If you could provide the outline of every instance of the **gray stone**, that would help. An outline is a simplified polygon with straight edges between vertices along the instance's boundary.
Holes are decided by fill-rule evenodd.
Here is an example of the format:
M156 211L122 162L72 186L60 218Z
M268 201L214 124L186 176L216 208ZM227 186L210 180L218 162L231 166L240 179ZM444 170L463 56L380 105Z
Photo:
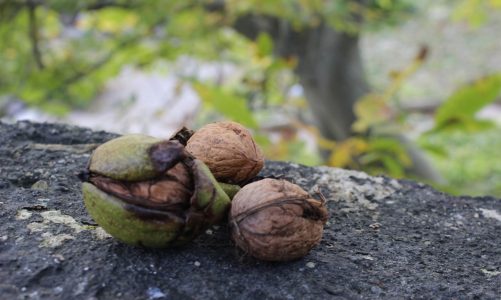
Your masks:
M174 249L152 250L124 245L110 237L88 216L83 205L77 173L83 169L93 147L117 135L64 125L22 122L14 124L0 123L0 256L0 299L214 299L386 299L390 298L443 299L458 298L499 299L501 292L501 200L490 197L454 197L434 190L428 186L409 181L399 181L384 177L372 177L360 172L323 167L312 168L284 162L268 162L260 176L283 178L293 181L318 197L320 192L328 201L330 219L325 229L323 242L302 259L286 263L271 263L255 260L237 251L230 240L227 225L213 227L210 234L204 234L185 247ZM41 180L49 182L46 189L31 188Z

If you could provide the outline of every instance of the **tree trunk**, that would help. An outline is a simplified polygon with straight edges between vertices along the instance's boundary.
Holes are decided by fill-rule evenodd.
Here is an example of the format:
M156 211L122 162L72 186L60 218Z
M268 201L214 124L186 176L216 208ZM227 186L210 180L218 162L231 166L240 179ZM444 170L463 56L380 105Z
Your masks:
M298 66L295 70L304 89L305 95L314 115L318 127L325 138L336 140L347 139L351 134L351 126L355 119L353 108L355 102L369 91L365 78L358 46L359 36L354 34L350 35L337 31L323 22L316 27L304 28L300 31L294 30L288 22L265 16L249 15L239 19L235 24L235 28L241 33L254 40L260 32L266 32L271 35L275 43L274 48L275 54L281 57L298 57Z
M309 32L304 52L299 54L299 64L296 71L298 75L306 96L319 128L324 137L335 140L342 140L348 138L351 134L351 126L355 120L353 109L355 102L369 91L364 75L358 44L359 39L357 35L350 35L338 32L327 26L321 26Z
M277 56L284 57L298 57L298 65L295 71L298 76L320 132L326 138L334 140L342 140L348 138L352 135L351 127L356 119L353 110L355 102L370 91L366 81L359 49L359 36L337 31L327 24L322 23L315 27L303 28L299 31L293 29L291 25L286 21L272 17L259 15L248 15L238 19L234 25L235 29L249 38L255 39L261 31L270 34L274 41L274 51ZM413 163L410 172L417 176L437 182L443 182L442 176L432 167L424 153L418 149L416 145L400 134L395 137L405 148Z

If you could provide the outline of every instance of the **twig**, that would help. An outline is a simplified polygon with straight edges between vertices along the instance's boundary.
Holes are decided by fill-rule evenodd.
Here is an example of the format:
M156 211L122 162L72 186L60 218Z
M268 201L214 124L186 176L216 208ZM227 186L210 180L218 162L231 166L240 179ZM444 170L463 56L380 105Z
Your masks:
M29 20L29 33L33 55L37 66L40 70L44 69L44 65L39 47L38 27L36 15L36 8L37 4L32 0L27 1Z
M99 10L105 8L111 7L126 8L133 8L134 6L132 1L122 2L118 2L110 0L105 0L103 1L98 1L87 6L82 7L82 10L90 11L95 10Z
M59 85L46 93L46 97L44 98L50 99L58 91L62 90L66 86L74 83L79 81L88 75L98 70L103 66L118 52L122 50L126 46L140 39L136 36L135 38L129 39L121 42L117 46L98 61L90 66L85 70L81 70L77 72L71 76L61 81Z
M110 51L94 64L90 65L87 69L78 71L71 76L61 81L61 82L58 86L47 92L45 98L50 100L56 92L64 89L68 85L72 84L79 81L90 74L98 70L112 59L115 54L123 50L123 48L131 44L138 42L143 37L139 35L121 41L115 48ZM164 16L155 22L155 26L165 21L165 17Z

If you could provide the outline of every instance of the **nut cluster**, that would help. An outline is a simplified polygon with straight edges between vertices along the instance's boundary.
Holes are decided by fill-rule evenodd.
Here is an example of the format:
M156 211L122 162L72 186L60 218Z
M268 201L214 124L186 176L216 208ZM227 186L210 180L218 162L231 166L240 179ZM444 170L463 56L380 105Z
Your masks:
M100 226L114 237L128 244L152 247L165 247L186 244L210 226L225 221L227 215L235 244L247 253L259 259L271 261L285 261L299 258L307 254L321 239L324 225L327 219L327 211L323 202L314 199L300 187L284 180L264 179L244 185L257 175L264 165L264 157L248 130L239 124L232 122L220 122L206 125L194 133L184 128L167 141L143 135L127 135L109 141L96 148L89 161L88 167L81 175L84 202L89 213Z

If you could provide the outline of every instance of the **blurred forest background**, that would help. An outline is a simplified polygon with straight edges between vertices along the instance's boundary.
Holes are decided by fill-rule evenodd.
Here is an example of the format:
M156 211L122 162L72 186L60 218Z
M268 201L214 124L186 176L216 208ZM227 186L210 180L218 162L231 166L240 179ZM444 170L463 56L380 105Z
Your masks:
M63 122L121 133L139 132L167 138L179 126L194 128L215 120L230 119L241 123L253 130L268 159L287 160L308 165L327 165L428 182L445 191L458 194L501 196L501 0L211 0L100 0L78 1L54 0L0 0L0 116L3 121L27 120Z

